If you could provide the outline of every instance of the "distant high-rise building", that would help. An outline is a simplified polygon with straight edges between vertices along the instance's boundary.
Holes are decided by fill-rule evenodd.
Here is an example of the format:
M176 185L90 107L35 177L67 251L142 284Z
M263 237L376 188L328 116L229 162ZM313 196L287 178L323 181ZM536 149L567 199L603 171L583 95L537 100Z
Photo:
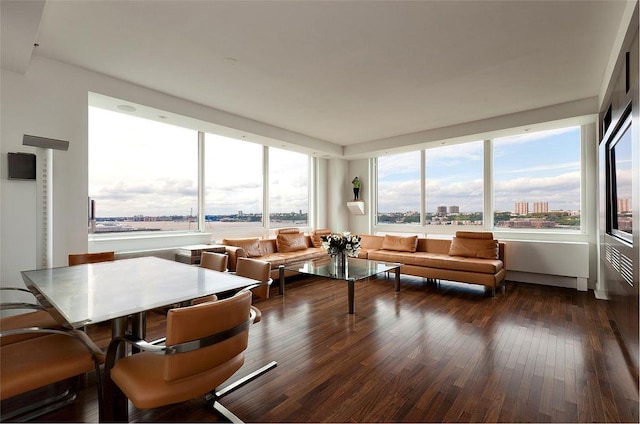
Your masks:
M439 216L443 216L447 214L447 207L443 205L439 206L437 206L436 214Z
M548 202L534 202L533 205L533 209L534 213L548 213Z
M516 202L515 205L514 210L515 214L521 215L525 215L529 213L529 209L528 202Z
M245 215L244 214L242 210L239 210L237 215L241 217Z
M459 206L453 205L448 207L448 212L451 214L459 214L460 212Z
M617 200L617 212L620 213L630 212L631 211L629 199L628 198L622 199L622 198Z

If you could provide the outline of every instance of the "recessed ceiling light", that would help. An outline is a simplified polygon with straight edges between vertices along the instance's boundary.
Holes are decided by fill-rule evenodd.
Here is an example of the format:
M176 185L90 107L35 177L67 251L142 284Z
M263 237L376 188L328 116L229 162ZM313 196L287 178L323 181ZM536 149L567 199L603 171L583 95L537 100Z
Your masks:
M167 119L167 116L163 115L159 115L159 118L165 120L163 119Z
M131 112L133 112L137 110L135 107L129 105L123 104L121 105L117 105L117 109L124 111Z
M226 57L223 59L226 64L231 65L236 65L238 62L239 61L235 58L231 57Z

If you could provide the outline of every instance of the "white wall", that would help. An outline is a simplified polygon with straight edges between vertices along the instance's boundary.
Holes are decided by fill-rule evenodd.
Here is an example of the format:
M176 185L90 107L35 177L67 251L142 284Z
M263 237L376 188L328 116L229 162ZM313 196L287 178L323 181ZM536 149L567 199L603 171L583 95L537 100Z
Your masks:
M216 123L267 137L278 138L288 142L299 141L302 146L311 146L317 141L292 132L209 108L109 77L40 57L34 56L25 75L3 69L1 76L1 143L0 162L5 163L7 152L24 152L35 153L35 148L21 145L23 133L70 141L68 152L55 151L53 157L53 266L66 266L68 253L88 251L87 231L86 227L88 182L88 92L99 93L201 120ZM36 182L9 181L3 166L0 182L0 232L2 236L0 244L0 267L2 286L22 285L20 271L36 268ZM331 169L329 175L346 175L346 162L340 159ZM337 225L346 227L346 212L337 211L334 221ZM335 150L342 151L339 147L326 142L317 142L319 151ZM319 199L319 204L332 204L324 199ZM344 193L333 193L336 197Z
M351 185L349 177L347 173L348 169L348 162L342 159L329 159L327 165L327 211L327 227L335 232L349 231L349 220L346 202L352 198Z
M354 160L349 162L348 175L352 181L353 177L358 176L362 184L360 192L360 200L364 201L365 205L365 215L356 215L350 214L349 219L349 230L355 234L367 234L371 233L371 222L373 210L372 208L373 190L374 187L372 179L373 175L369 171L369 159Z

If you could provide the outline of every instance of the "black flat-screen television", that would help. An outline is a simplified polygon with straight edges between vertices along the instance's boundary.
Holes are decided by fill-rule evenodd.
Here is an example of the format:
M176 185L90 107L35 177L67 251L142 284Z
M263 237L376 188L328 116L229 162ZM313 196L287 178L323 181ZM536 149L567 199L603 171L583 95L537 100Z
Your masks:
M632 191L632 120L631 108L628 107L619 120L619 124L607 142L607 161L606 165L607 175L607 233L631 243L633 231L632 210L634 201Z
M36 155L29 153L8 153L8 179L13 180L36 180Z

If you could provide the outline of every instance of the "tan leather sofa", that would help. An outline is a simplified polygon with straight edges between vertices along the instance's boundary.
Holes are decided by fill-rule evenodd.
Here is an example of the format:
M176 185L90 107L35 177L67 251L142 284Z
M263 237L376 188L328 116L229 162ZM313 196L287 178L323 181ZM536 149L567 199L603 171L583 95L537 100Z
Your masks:
M438 279L483 285L491 289L493 296L497 287L504 287L505 269L505 244L493 239L492 232L472 232L458 231L452 240L389 235L384 236L368 235L361 235L361 247L359 258L401 263L400 274L412 275L432 279ZM289 228L276 231L276 237L267 239L252 238L232 239L222 239L229 257L229 270L234 271L238 257L247 257L263 260L271 263L271 278L275 280L279 279L278 266L304 260L326 257L327 253L321 246L321 236L332 233L327 229L315 230L309 235L302 234L297 228ZM285 272L286 276L295 274Z
M328 255L326 250L322 249L320 235L330 234L330 230L315 230L309 235L300 232L298 228L284 228L276 231L275 237L267 239L253 238L223 239L221 243L225 248L229 257L228 266L230 271L235 271L237 259L245 257L267 261L271 264L271 277L274 281L279 279L279 266L310 259L322 258ZM285 273L285 277L294 273Z
M426 278L447 280L482 285L491 288L491 292L494 296L496 287L504 287L505 271L505 244L494 239L491 232L474 232L458 231L452 240L388 235L384 236L361 235L361 243L362 247L359 257L375 260L402 263L400 270L401 274L412 275Z

